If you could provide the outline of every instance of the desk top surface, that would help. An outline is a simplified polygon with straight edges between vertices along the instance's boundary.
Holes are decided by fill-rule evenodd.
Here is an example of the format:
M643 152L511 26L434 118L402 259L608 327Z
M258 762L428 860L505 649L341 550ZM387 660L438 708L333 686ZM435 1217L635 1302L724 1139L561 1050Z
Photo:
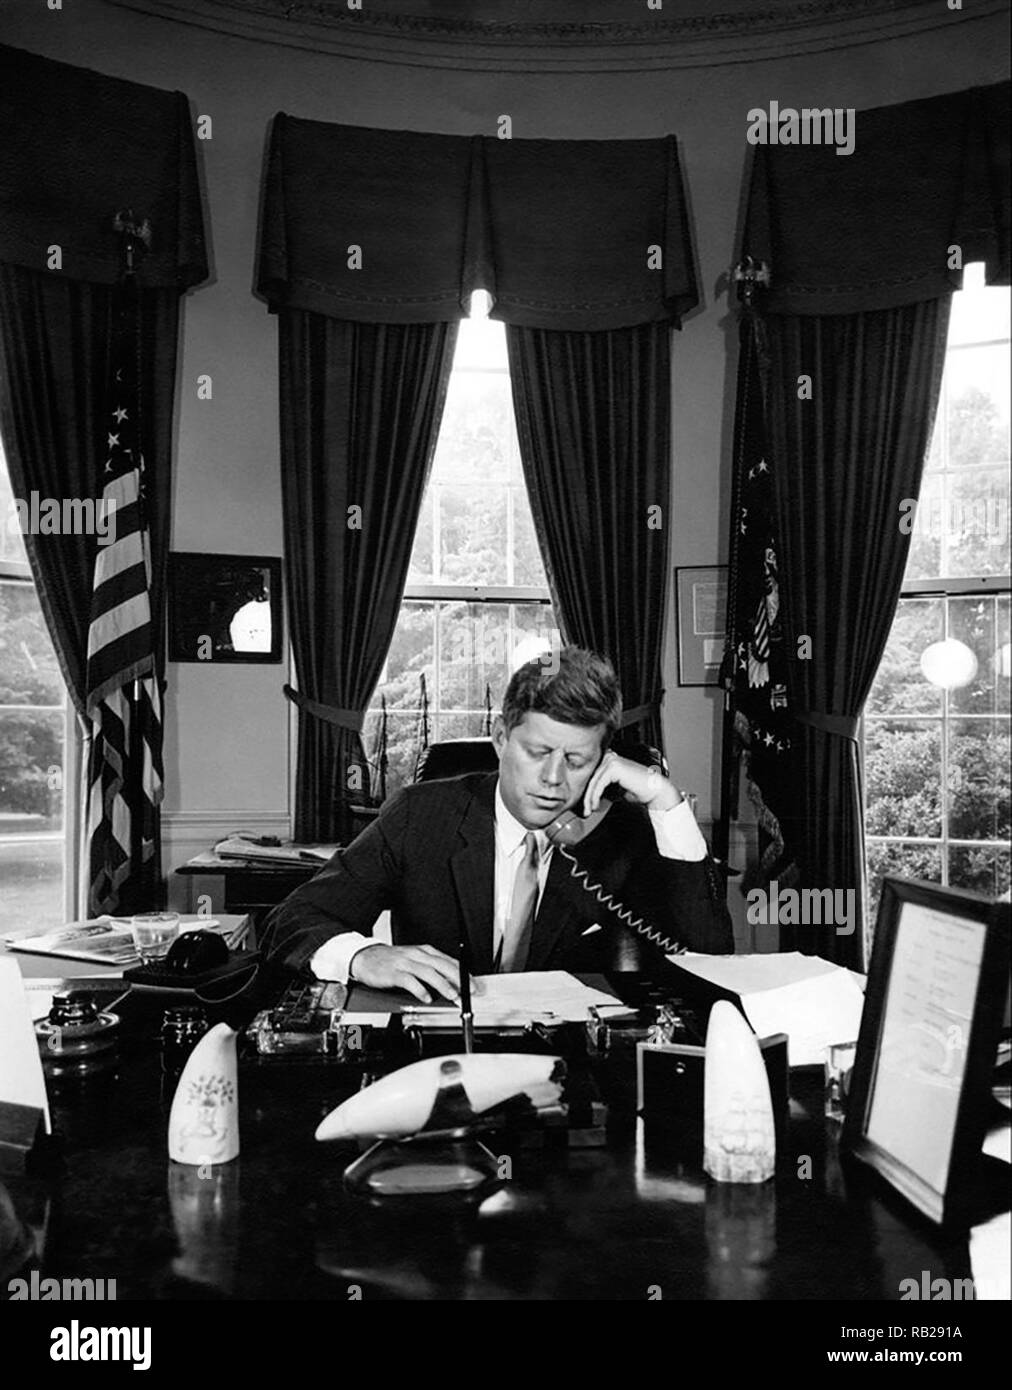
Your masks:
M715 1185L694 1165L673 1161L665 1142L632 1117L611 1129L606 1147L573 1149L497 1136L493 1152L510 1154L513 1176L479 1206L446 1208L442 1199L408 1199L377 1207L346 1192L341 1178L358 1151L314 1141L319 1120L359 1084L357 1070L294 1062L239 1062L241 1157L208 1173L168 1162L165 1132L175 1081L165 1077L151 1026L144 1040L125 1054L117 1073L82 1083L61 1083L53 1095L54 1122L66 1146L66 1172L56 1180L6 1179L21 1210L50 1215L45 1273L117 1278L120 1298L348 1299L349 1284L361 1285L369 1298L645 1300L656 1285L664 1298L897 1300L901 1281L924 1268L954 1280L971 1278L966 1238L940 1236L858 1165L840 1159L834 1131L823 1119L821 1079L794 1072L788 1144L774 1180L760 1186Z

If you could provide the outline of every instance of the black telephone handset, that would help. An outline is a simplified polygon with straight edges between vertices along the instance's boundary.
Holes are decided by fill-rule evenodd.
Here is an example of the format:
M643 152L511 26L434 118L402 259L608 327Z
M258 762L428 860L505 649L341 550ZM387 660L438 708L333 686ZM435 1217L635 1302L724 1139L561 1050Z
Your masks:
M591 883L587 871L569 851L569 847L576 845L594 830L606 816L615 802L624 799L624 791L619 785L611 784L601 793L601 800L597 810L585 817L580 816L574 807L563 813L545 829L550 842L567 861L572 878L601 904L616 914L621 921L667 954L681 954L687 949L684 945L667 937L641 917L637 917L599 883Z
M623 799L624 795L623 789L615 784L610 784L602 793L599 808L588 816L580 816L575 807L564 812L546 828L546 833L551 843L559 847L576 845L589 834L605 817L614 803Z

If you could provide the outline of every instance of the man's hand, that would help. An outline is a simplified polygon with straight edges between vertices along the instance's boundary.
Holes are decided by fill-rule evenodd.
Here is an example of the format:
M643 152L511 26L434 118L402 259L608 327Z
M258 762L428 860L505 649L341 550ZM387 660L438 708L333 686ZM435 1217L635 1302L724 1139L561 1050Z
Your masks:
M625 792L625 799L653 810L665 810L677 805L683 800L680 792L657 767L648 767L608 751L596 769L585 790L582 815L587 817L599 808L602 794L608 786L617 785Z
M430 945L394 946L377 943L363 948L354 955L350 963L349 980L380 989L400 988L408 991L423 1003L430 1003L434 995L443 997L455 1003L459 1002L460 965L457 961ZM472 989L478 988L472 981Z

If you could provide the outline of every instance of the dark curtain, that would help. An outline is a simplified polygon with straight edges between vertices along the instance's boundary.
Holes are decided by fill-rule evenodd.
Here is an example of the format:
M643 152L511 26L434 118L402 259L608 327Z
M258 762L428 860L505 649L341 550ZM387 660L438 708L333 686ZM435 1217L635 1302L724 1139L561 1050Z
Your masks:
M476 288L488 291L495 301L492 316L513 324L557 330L603 330L655 321L677 321L699 301L676 138L617 141L504 139L353 127L298 119L281 113L273 120L265 179L256 286L273 308L298 308L358 322L444 322L458 318Z
M279 316L283 493L288 604L300 707L294 836L297 841L348 841L355 829L349 807L370 785L360 733L368 700L378 681L397 618L425 484L441 417L456 338L456 324L364 324L332 319L310 311L282 310Z
M564 639L606 654L615 665L623 691L627 728L645 742L661 749L661 671L670 487L670 323L651 323L636 327L597 332L569 332L507 326L511 381L524 471L557 616Z
M101 498L103 457L99 452L105 423L105 374L110 341L114 288L0 264L0 427L15 497L28 501L34 491L42 498ZM140 290L142 420L152 557L151 610L156 626L156 660L161 664L163 647L164 589L171 495L171 432L176 363L179 294L175 289ZM92 534L28 536L27 548L42 606L70 696L84 715L87 642L96 541Z
M858 922L852 934L839 934L834 927L809 927L798 933L797 947L854 967L862 965L863 815L857 740L858 721L882 656L898 602L910 539L899 527L902 500L917 497L937 403L944 358L950 299L946 297L863 313L828 316L768 315L765 319L767 436L772 462L775 525L779 544L779 593L787 652L788 700L795 721L794 754L800 796L792 838L799 848L800 887L854 890ZM804 637L810 638L810 659L802 657ZM811 399L805 399L805 377L811 377Z

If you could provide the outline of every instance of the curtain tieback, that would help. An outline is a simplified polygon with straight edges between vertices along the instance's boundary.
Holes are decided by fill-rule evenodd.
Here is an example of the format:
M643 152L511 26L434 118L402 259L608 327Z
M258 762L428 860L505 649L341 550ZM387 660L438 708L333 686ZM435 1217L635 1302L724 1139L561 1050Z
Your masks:
M655 699L623 712L620 727L625 728L659 713L664 691Z
M858 738L859 717L824 713L817 711L793 711L793 716L798 722L809 726L822 733L847 739L856 743Z
M303 712L323 721L357 734L361 733L365 720L365 712L357 711L320 703L312 700L286 684L283 688L284 695Z

